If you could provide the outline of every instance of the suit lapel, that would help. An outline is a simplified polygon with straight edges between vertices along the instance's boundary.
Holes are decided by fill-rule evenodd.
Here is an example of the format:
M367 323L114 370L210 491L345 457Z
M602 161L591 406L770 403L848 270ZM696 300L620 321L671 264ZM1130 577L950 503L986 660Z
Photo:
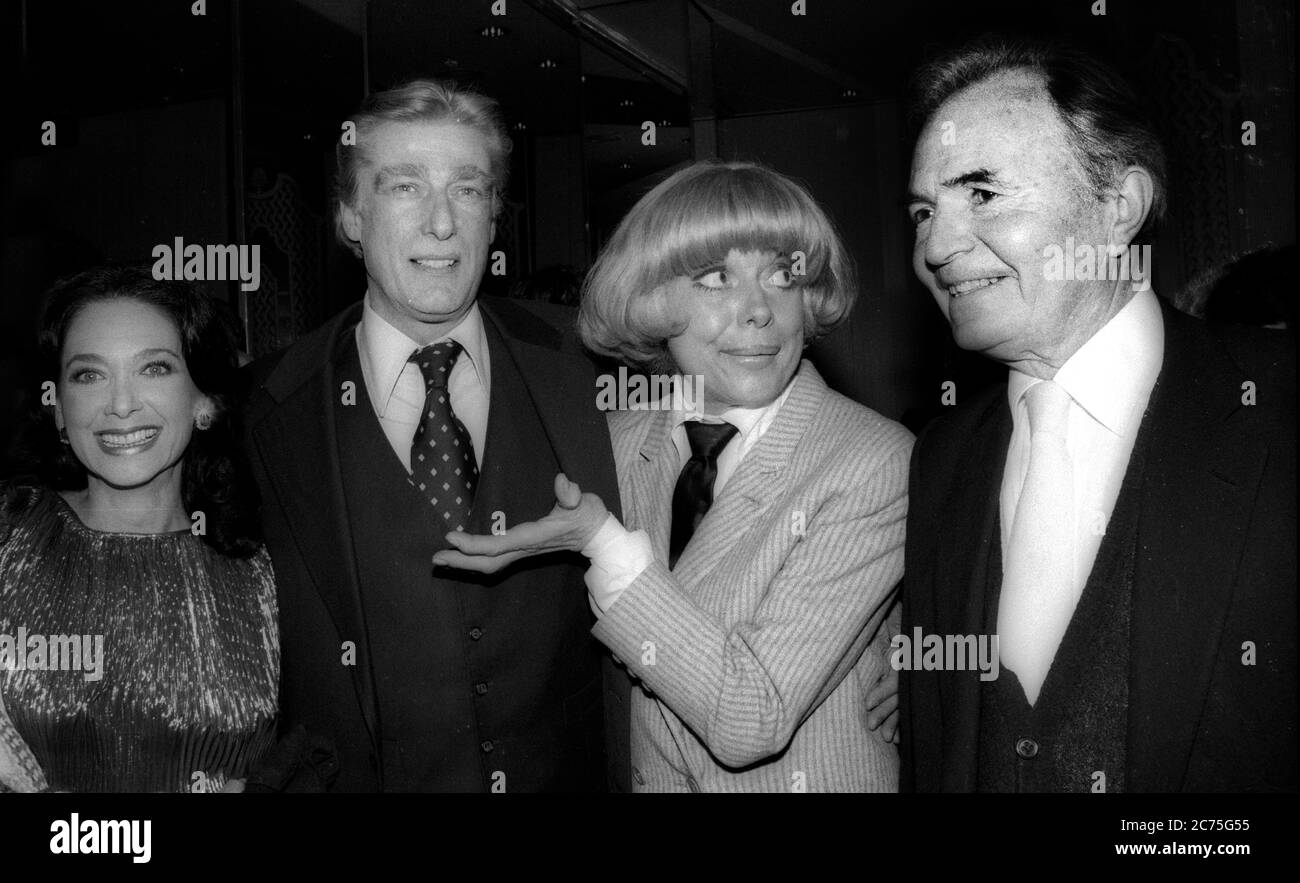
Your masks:
M581 356L564 352L559 346L561 339L557 333L553 338L542 337L543 321L535 318L524 326L511 313L511 306L488 300L480 302L490 343L494 343L492 358L503 356L512 359L535 408L549 443L562 470L586 490L597 493L616 516L621 512L617 484L609 481L616 475L608 443L592 445L592 440L607 440L608 430L604 416L595 408L596 396L595 377L590 363Z
M1178 314L1164 304L1166 339L1163 365L1144 420L1151 423L1151 438L1141 497L1134 580L1128 748L1129 783L1132 790L1170 792L1181 788L1213 670L1221 650L1231 656L1240 649L1219 647L1255 493L1263 473L1267 451L1264 441L1241 430L1245 409L1240 400L1242 374L1210 340L1198 321Z
M993 397L976 420L964 449L952 464L946 512L935 513L942 519L933 527L941 533L934 586L962 587L953 596L935 598L935 619L938 635L973 635L994 633L997 622L986 622L986 606L990 585L1001 579L998 555L993 554L1000 539L1000 490L1012 425L1005 384L995 386ZM980 682L975 672L937 678L943 712L944 765L941 788L945 791L974 791L977 781Z
M350 333L361 315L359 305L345 312L288 354L266 380L263 388L276 404L250 429L254 447L263 464L305 566L332 619L341 640L355 640L361 665L355 666L353 679L363 717L373 740L378 732L374 683L346 501L341 481L334 397L344 394L334 372L342 335ZM365 402L363 391L357 390L358 402Z

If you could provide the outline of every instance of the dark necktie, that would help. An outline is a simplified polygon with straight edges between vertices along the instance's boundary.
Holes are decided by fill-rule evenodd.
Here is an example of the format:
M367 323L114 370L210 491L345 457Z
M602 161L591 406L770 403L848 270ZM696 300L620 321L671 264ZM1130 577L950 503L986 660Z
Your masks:
M422 418L414 434L411 449L412 483L434 508L437 521L448 530L465 530L468 524L478 470L470 434L452 410L448 382L452 366L463 348L455 340L444 340L419 349L408 359L418 366L425 380L426 398Z
M680 556L711 506L713 499L713 488L717 474L717 457L736 433L738 428L728 423L708 423L689 421L684 424L692 454L679 476L673 495L669 565L674 568Z

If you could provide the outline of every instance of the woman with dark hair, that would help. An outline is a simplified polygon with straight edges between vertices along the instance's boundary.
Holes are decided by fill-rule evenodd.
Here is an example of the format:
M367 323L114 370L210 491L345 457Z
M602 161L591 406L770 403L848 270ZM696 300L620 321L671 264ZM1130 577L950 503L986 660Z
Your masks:
M271 564L258 535L255 490L240 451L234 401L239 384L237 341L227 315L187 283L155 280L147 268L107 266L59 281L46 296L39 341L55 397L35 449L37 480L7 484L0 510L0 790L119 791L236 791L250 766L273 745L279 663L276 599Z
M651 190L626 215L586 279L579 328L588 347L641 370L675 375L679 388L640 408L609 413L624 521L611 516L600 499L557 475L555 509L538 522L513 525L499 537L452 533L434 564L492 573L524 556L561 550L580 551L592 560L586 579L597 621L593 633L641 683L631 694L631 776L641 791L897 791L898 757L893 741L896 677L887 661L892 607L902 569L911 434L903 427L829 389L803 353L806 346L846 320L856 295L850 261L829 219L804 187L769 169L750 163L707 162L685 167Z

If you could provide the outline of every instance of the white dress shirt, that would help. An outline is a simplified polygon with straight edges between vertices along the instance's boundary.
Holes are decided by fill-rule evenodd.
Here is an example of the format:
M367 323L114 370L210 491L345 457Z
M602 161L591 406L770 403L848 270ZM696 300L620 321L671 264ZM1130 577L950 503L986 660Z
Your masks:
M582 551L590 560L591 564L585 576L593 609L598 616L607 611L653 560L653 548L645 530L629 531L611 514ZM703 414L702 422L728 422L738 430L717 457L717 472L713 487L713 500L719 499L729 479L771 425L793 388L794 377L771 404L756 409L730 408L717 415ZM696 415L688 410L674 410L671 437L678 456L678 475L692 455L684 423ZM670 394L659 400L654 410L670 409L672 398Z
M411 444L427 398L425 382L419 367L408 360L422 346L381 317L371 306L371 295L367 293L361 318L355 332L364 383L377 417L393 451L409 473ZM475 303L455 327L437 340L452 339L459 343L463 350L451 370L448 381L452 410L469 432L478 464L482 467L490 402L490 368L487 341L479 308Z
M1075 606L1085 587L1120 490L1136 437L1163 359L1164 332L1160 306L1152 290L1141 291L1061 366L1053 379L1070 395L1066 445L1072 466L1075 550L1072 587ZM1008 545L1028 465L1030 442L1028 413L1023 394L1041 380L1013 370L1008 378L1008 397L1014 423L1000 495L1001 550L1004 562L1008 560Z

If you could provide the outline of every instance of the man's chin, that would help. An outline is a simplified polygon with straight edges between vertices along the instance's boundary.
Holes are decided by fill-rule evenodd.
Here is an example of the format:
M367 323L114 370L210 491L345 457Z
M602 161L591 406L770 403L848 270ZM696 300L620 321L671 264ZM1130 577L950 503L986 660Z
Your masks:
M443 322L463 315L475 299L473 292L467 293L461 290L447 291L412 293L406 299L406 305L409 313L420 321L431 322Z
M1004 339L1006 335L998 335L984 323L977 321L967 321L954 324L953 329L954 342L961 349L980 353L993 358L989 351L996 346Z

